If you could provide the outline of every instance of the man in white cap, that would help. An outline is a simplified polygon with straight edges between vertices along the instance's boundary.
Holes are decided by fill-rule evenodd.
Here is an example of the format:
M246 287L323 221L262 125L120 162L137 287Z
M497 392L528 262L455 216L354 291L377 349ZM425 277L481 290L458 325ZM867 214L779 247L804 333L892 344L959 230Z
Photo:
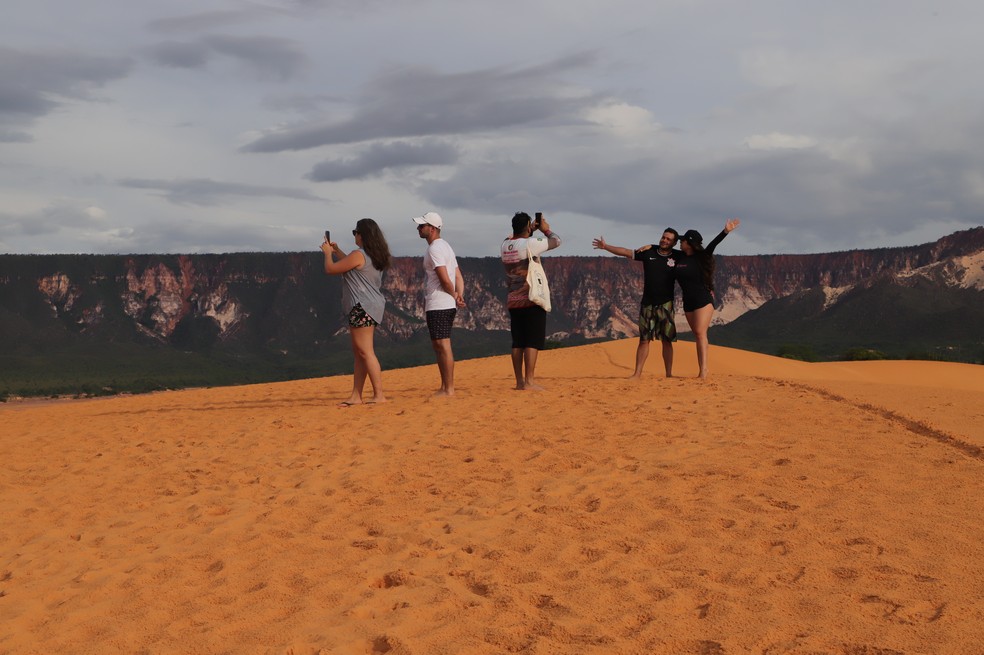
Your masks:
M457 309L465 305L463 294L463 279L452 248L448 242L441 238L443 223L441 216L435 212L428 212L422 216L411 219L416 225L420 238L426 239L428 246L423 258L423 266L426 278L425 301L426 320L441 377L441 387L435 395L440 396L454 396L453 378L454 364L451 342L451 333Z

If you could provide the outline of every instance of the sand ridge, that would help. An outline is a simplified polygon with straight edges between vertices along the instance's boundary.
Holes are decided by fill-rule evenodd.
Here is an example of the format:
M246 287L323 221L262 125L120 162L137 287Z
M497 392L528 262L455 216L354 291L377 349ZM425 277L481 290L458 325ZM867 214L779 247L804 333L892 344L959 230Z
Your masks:
M982 519L984 367L929 362L800 363L711 346L711 380L661 379L654 357L642 382L629 381L636 342L628 340L542 353L537 371L546 393L514 392L508 357L458 362L455 399L434 399L436 366L383 373L390 404L336 410L351 384L347 377L0 408L5 456L0 471L0 653L100 652L195 653L831 653L851 655L978 652L984 636ZM696 375L692 344L679 343L675 368L680 375Z

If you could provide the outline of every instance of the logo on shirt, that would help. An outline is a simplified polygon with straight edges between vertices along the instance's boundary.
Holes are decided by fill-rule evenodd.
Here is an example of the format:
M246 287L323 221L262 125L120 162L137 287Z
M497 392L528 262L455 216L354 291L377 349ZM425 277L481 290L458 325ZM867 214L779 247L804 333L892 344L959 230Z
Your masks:
M673 258L669 258L668 260L667 258L667 266L669 267L673 267L675 266L675 262Z

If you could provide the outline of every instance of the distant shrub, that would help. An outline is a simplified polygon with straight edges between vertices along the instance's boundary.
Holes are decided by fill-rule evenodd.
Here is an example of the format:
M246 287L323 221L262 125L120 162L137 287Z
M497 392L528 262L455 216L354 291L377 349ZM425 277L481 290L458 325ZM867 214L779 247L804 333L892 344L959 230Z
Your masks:
M878 350L867 348L854 348L849 350L842 356L842 360L847 361L858 361L881 360L889 359L888 355Z
M810 346L802 344L782 344L777 351L777 356L790 359L809 362L816 362L821 359Z
M935 353L927 351L912 351L907 353L905 357L906 360L917 360L940 361L949 361L947 357L940 353Z

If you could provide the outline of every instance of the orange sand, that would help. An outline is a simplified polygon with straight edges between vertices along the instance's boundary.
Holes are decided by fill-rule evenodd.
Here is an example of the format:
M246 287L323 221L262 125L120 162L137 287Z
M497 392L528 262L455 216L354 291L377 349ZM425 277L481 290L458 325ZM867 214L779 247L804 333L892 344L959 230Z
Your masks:
M436 366L383 373L390 404L336 410L351 384L348 377L82 401L0 406L0 653L411 653L872 654L984 653L984 367L930 362L801 363L711 346L711 380L663 379L657 350L643 382L630 382L635 340L541 353L538 373L546 393L514 392L508 357L459 362L456 398L431 399L439 381ZM693 344L677 345L677 373L695 375Z

